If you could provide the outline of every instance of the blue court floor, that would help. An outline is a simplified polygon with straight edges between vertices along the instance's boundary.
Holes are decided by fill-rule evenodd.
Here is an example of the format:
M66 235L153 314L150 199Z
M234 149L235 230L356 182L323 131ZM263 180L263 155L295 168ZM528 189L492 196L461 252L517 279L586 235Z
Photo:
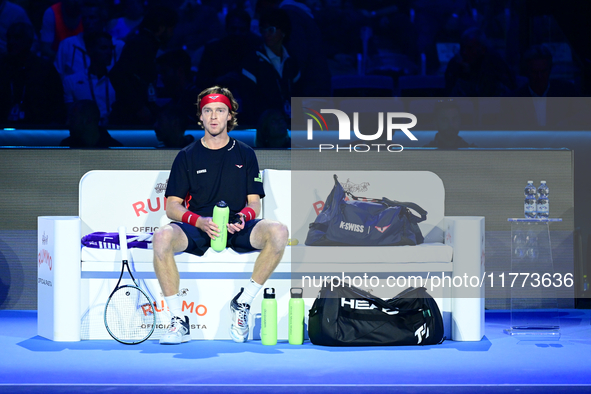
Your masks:
M503 330L509 326L510 316L506 311L486 311L486 336L479 342L460 342L446 341L440 345L413 347L332 348L315 346L308 342L298 347L281 342L275 346L263 346L258 340L238 345L230 341L194 341L177 346L161 346L154 340L131 347L112 341L53 342L37 335L36 311L0 311L0 392L13 393L103 393L147 393L305 393L499 393L591 393L591 330L589 310L561 310L560 314L561 336L558 340L525 340L506 335Z

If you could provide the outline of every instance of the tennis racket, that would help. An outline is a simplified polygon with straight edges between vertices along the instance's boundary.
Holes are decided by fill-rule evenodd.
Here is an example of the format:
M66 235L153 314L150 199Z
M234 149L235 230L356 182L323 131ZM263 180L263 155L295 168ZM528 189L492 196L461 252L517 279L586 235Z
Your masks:
M124 344L138 344L148 339L152 334L155 328L156 318L151 300L142 289L139 288L137 283L131 272L128 261L128 254L126 230L125 227L119 227L119 235L122 264L121 273L118 281L105 306L104 317L105 326L109 334L117 341ZM123 275L126 268L133 282L133 285L120 285Z

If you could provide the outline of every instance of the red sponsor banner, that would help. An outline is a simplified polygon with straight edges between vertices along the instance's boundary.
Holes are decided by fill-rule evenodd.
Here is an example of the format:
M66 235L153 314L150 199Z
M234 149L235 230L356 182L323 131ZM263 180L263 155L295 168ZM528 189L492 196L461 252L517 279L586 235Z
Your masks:
M39 253L38 254L38 265L40 266L44 263L48 265L50 272L52 269L52 257L50 253L45 249L41 249Z
M202 304L196 304L192 301L188 303L187 301L183 300L182 305L182 311L187 311L192 314L194 313L199 316L205 316L207 313L207 307ZM152 311L152 305L147 304L142 306L142 309L145 315L153 313L154 309L156 313L168 311L168 308L165 304L164 300L160 300L160 305L155 301L153 304L153 309Z
M148 199L145 201L139 201L132 204L132 207L137 218L142 214L146 215L149 213L148 210L151 212L166 211L166 207L167 199L164 197L156 197L154 201L152 199Z

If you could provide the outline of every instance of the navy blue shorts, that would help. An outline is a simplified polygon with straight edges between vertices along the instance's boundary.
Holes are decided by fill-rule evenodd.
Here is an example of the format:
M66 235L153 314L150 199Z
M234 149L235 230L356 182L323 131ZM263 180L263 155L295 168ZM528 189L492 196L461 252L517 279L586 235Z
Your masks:
M211 238L202 230L192 225L180 222L172 222L172 224L178 225L188 238L188 247L184 252L199 256L203 256L211 244ZM244 253L258 250L251 245L250 240L250 235L255 226L262 218L245 222L245 228L234 234L227 233L227 246L239 253Z

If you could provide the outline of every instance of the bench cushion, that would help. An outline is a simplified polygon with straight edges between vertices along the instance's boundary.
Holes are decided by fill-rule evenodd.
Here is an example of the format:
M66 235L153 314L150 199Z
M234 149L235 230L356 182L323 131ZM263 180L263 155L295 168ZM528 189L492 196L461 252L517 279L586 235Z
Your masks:
M433 243L413 246L381 247L370 248L372 253L368 253L370 247L307 247L301 246L287 247L280 266L292 261L300 263L357 264L402 264L409 267L415 265L413 271L426 271L425 263L436 263L447 264L444 271L451 271L451 265L453 250L451 246L439 243ZM186 253L176 254L175 259L178 264L191 263L201 267L205 264L212 263L216 264L223 263L228 267L238 267L246 263L254 263L259 253L248 253L240 254L228 249L220 254L209 248L203 257L199 257ZM81 254L83 271L88 266L87 262L116 262L120 261L120 254L118 250L106 249L99 249L84 247ZM153 255L152 250L147 249L131 248L130 253L130 259L135 264L147 264L151 267Z

